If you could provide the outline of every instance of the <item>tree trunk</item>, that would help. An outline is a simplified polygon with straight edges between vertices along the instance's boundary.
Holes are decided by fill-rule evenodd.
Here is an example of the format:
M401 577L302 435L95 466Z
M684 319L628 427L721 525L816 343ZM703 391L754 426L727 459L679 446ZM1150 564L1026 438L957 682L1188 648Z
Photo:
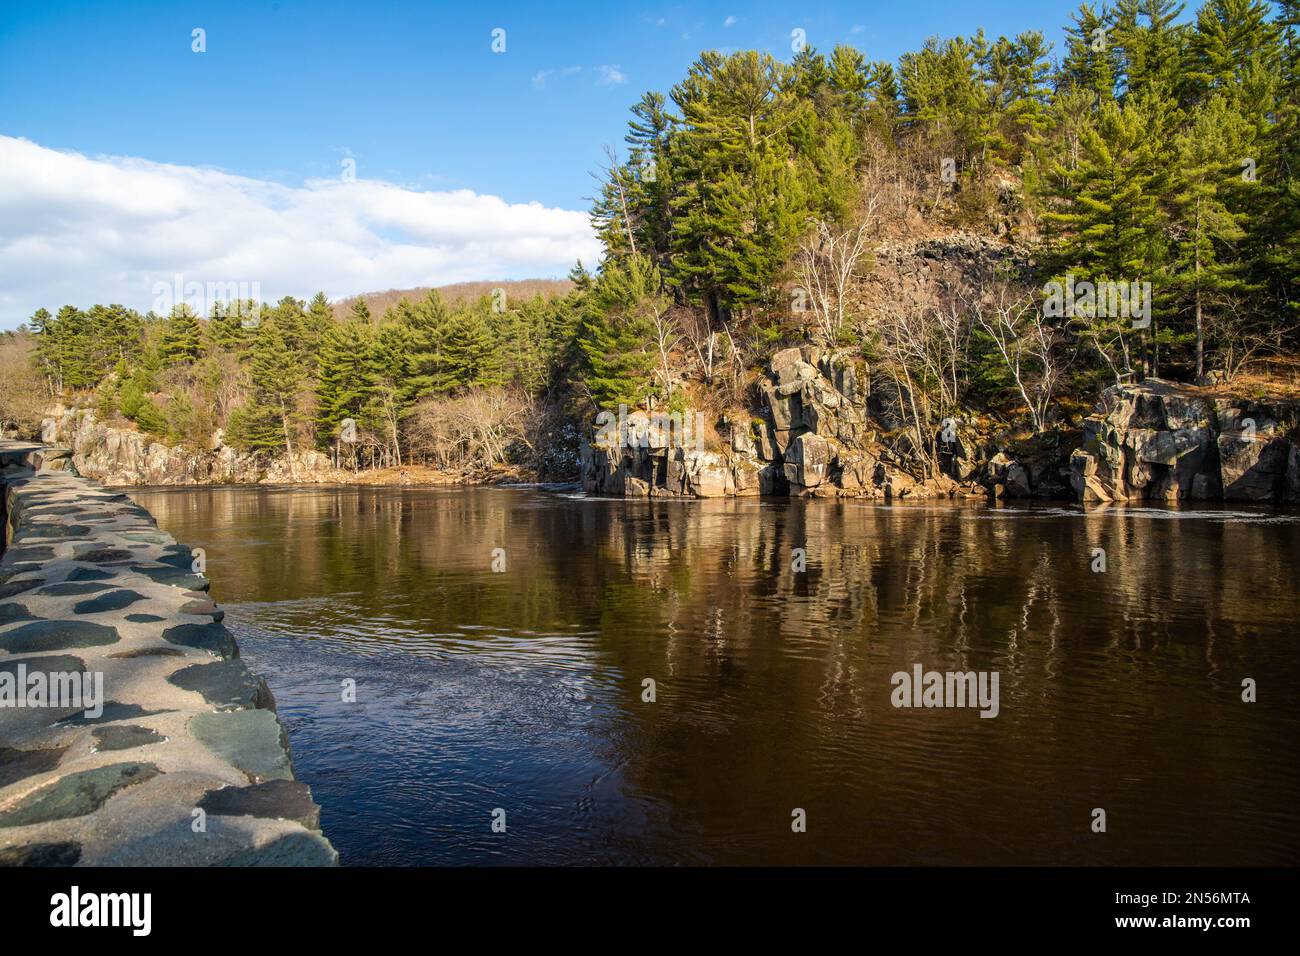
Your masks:
M1200 276L1201 276L1201 260L1199 244L1201 209L1198 198L1197 209L1197 215L1195 265L1195 323L1196 345L1196 377L1198 382L1204 374L1204 346L1202 300Z
M290 471L290 476L294 476L294 468L293 451L289 426L289 419L283 398L280 399L282 425L286 446L286 450Z

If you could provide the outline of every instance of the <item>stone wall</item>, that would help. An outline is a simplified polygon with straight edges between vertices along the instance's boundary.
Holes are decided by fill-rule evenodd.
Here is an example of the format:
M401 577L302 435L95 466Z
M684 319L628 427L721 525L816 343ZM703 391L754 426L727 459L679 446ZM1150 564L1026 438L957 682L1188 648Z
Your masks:
M0 497L3 501L6 545L0 564L0 865L336 865L338 856L320 830L318 809L306 785L295 780L288 740L266 683L245 666L189 550L161 531L145 509L75 473L70 452L0 441ZM95 707L65 706L70 687L103 687ZM52 700L56 682L66 693Z

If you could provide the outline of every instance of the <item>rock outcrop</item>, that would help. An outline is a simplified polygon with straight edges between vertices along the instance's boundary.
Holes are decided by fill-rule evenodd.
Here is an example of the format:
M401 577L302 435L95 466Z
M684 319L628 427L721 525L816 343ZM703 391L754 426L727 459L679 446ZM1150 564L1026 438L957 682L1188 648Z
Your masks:
M1105 389L1096 413L1084 421L1084 444L1071 457L1071 485L1082 502L1099 502L1143 500L1300 503L1300 404L1220 397L1158 380L1150 380L1140 385L1118 385Z
M582 479L585 490L597 493L630 496L684 495L697 497L790 495L795 497L928 498L985 492L973 481L978 464L970 460L966 485L938 468L939 435L933 436L934 449L920 449L907 427L899 386L887 379L873 387L864 364L842 352L806 347L780 350L771 359L766 380L760 384L761 406L753 414L722 422L720 447L703 448L704 428L686 429L693 440L679 441L682 431L664 417L639 411L627 416L626 427L608 428L582 447Z
M112 493L68 469L72 457L35 446L0 441L0 488L7 545L0 563L0 865L335 865L338 855L320 831L319 811L306 784L295 779L288 742L266 683L243 663L191 549L177 543L125 495Z
M136 430L111 426L100 421L92 409L69 409L42 422L41 433L44 443L66 445L72 450L72 462L78 473L110 485L133 486L179 485L223 483L312 483L344 480L344 474L334 469L328 455L312 450L296 453L292 463L283 456L273 458L242 453L226 444L220 431L214 434L208 448L201 451L163 444Z

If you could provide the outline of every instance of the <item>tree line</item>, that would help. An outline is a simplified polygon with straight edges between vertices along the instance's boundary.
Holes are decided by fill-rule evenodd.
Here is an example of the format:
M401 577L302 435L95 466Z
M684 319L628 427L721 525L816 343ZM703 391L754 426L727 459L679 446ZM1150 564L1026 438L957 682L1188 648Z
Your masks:
M888 322L868 314L845 315L843 274L856 275L870 267L862 240L950 227L1003 238L1029 251L1034 267L1015 278L1024 283L1125 284L1151 290L1151 322L1143 324L1088 303L1051 330L1060 347L1079 353L1070 380L1088 387L1105 378L1233 376L1254 356L1294 349L1300 278L1300 4L1295 0L1208 0L1187 23L1175 0L1121 0L1112 7L1083 4L1074 15L1058 57L1041 34L933 38L895 63L869 61L853 47L800 51L786 64L763 52L704 53L669 94L648 93L633 107L621 160L612 149L593 212L607 251L604 269L656 270L673 303L700 308L739 368L777 339L815 338L904 361ZM998 357L987 295L973 295L966 324L976 352ZM1025 315L1013 321L1014 347L1024 351L1041 323ZM648 339L644 354L655 355L654 336L643 328L624 337Z
M435 293L370 316L363 299L339 322L326 299L217 303L203 316L184 304L162 317L113 305L38 311L29 324L33 361L51 396L90 392L102 410L170 440L202 444L220 427L232 445L256 452L339 451L340 432L349 419L376 463L536 461L550 445L572 446L573 423L616 404L697 404L728 411L754 407L756 369L780 345L806 341L855 352L892 377L921 406L912 423L919 440L937 417L976 399L1043 430L1062 390L1090 393L1106 381L1153 375L1197 382L1237 374L1253 357L1295 351L1300 289L1300 0L1209 0L1185 23L1175 0L1120 0L1113 6L1081 5L1058 52L1041 34L932 38L894 63L870 60L851 46L798 49L786 63L763 52L703 53L668 93L648 92L633 105L622 150L608 149L591 210L605 253L595 270L576 265L569 294L502 304L491 295L452 307ZM880 242L958 230L993 237L1023 251L1026 266L956 290L942 302L865 301L860 291ZM1152 289L1148 324L1091 304L1061 316L1044 307L1043 287L1068 282Z
M471 439L428 431L454 398L472 392L496 390L533 398L552 388L555 359L572 337L572 323L563 298L536 297L508 304L503 293L452 306L434 290L415 302L403 299L380 316L371 316L364 298L356 300L346 318L339 322L323 292L306 302L288 296L273 305L253 301L215 302L204 318L188 303L177 304L166 317L113 305L82 310L67 305L54 315L39 309L29 324L32 363L44 378L51 399L73 393L91 394L102 418L120 415L163 440L206 448L219 428L226 443L245 451L292 455L308 450L325 450L354 462L357 455L372 463L399 466L410 456L428 459L447 451L438 441L466 442ZM505 447L492 449L495 461L505 457Z

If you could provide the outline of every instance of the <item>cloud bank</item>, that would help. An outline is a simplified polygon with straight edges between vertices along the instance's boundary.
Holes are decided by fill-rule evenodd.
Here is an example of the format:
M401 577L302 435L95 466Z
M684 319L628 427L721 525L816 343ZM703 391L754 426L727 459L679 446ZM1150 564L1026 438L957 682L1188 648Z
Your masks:
M24 139L0 136L0 328L14 328L41 306L53 311L65 304L119 303L145 311L152 305L154 285L182 275L185 282L257 284L268 302L290 294L302 298L323 290L331 299L361 292L487 279L562 276L578 258L593 265L600 249L585 212L518 203L466 190L431 192L358 177L353 181L317 179L296 188L210 169L163 164L128 157L95 157L49 149Z

